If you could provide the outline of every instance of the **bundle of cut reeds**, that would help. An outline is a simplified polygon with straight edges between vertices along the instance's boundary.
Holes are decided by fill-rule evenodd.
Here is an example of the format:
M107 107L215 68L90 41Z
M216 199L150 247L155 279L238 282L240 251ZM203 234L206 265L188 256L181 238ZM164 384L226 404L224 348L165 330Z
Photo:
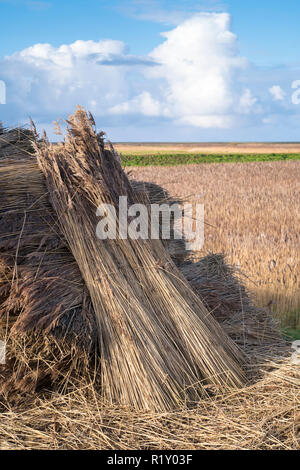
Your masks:
M46 139L39 145L35 146L39 164L45 176L51 204L57 215L57 223L77 263L90 294L98 327L103 395L110 402L116 402L139 408L166 410L183 403L198 400L205 392L207 383L222 389L241 385L246 380L240 365L243 360L242 354L209 313L173 263L169 255L159 240L98 240L96 236L96 209L100 204L109 203L117 209L119 196L127 195L129 205L137 202L135 194L114 153L105 147L102 133L96 135L93 118L89 116L80 107L68 120L67 136L62 144L52 145Z
M49 201L44 177L36 162L32 146L37 137L37 132L19 128L0 128L0 301L0 314L11 316L14 322L9 322L18 333L29 333L35 330L50 333L55 340L62 339L66 342L86 351L95 351L97 332L95 326L95 317L90 297L77 264L57 226L56 216ZM167 202L170 198L163 189L153 184L131 181L138 197L144 197L145 192L149 194L150 202ZM176 258L183 255L176 249L173 254Z
M14 328L24 332L31 331L35 329L54 332L55 337L76 340L77 346L83 345L85 349L93 348L96 340L95 321L89 296L78 267L63 238L58 229L55 214L48 200L44 177L34 160L13 160L0 161L0 262L2 266L2 282L0 286L0 296L2 300L0 307L0 314L13 314L16 319Z
M34 130L30 130L26 128L19 127L13 128L6 128L0 123L0 159L7 159L12 157L15 159L23 159L24 155L28 157L33 156L32 140L35 140L36 134Z

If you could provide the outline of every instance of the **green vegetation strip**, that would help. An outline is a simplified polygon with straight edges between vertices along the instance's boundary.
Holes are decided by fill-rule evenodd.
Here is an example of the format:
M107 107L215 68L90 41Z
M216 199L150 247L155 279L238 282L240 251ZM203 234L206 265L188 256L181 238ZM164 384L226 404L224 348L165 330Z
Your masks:
M300 329L286 328L283 331L284 336L288 338L288 339L299 340L300 340Z
M228 163L245 162L268 161L300 160L300 154L296 153L292 154L227 154L222 155L220 154L205 154L191 153L183 154L173 153L139 154L134 153L130 154L122 154L123 166L170 166L191 164L210 163Z

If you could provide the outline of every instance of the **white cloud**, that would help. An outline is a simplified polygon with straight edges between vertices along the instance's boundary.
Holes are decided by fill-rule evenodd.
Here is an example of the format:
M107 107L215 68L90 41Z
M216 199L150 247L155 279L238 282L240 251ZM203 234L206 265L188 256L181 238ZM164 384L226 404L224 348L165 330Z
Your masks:
M293 89L297 90L292 94L292 103L295 105L299 105L300 103L300 80L294 80L292 83L292 89Z
M236 44L236 36L229 30L230 18L227 13L218 14L202 13L184 22L171 31L162 34L167 39L149 55L160 65L149 70L149 76L165 80L163 97L172 115L183 122L200 127L222 127L222 121L225 128L229 126L229 120L228 115L233 113L240 99L239 93L242 93L237 82L237 74L247 66L246 60L238 55Z
M30 114L45 117L69 113L78 102L86 106L90 103L97 103L99 111L105 112L109 106L118 102L128 95L128 83L126 79L126 67L102 65L101 61L108 60L113 64L113 57L126 56L126 48L123 42L112 40L94 41L79 41L56 48L48 44L37 44L22 51L0 59L0 75L7 85L8 95L8 105L15 109L16 114Z
M111 112L115 114L142 114L146 116L172 116L176 123L206 128L214 127L221 128L227 128L232 125L235 108L241 107L241 113L250 113L257 99L253 97L249 88L243 92L236 82L238 72L244 69L247 64L246 60L238 55L235 35L229 31L230 19L229 14L203 13L191 18L170 31L162 34L166 40L149 54L155 65L144 72L147 79L146 86L157 84L150 94L148 90L111 108Z
M240 107L241 112L247 114L248 114L252 111L254 106L257 102L257 98L253 96L251 90L247 88L248 89L245 89L239 101Z
M230 31L230 16L225 13L202 13L185 20L169 31L162 34L162 43L146 56L131 55L122 41L111 40L89 41L78 40L73 43L55 47L50 44L36 44L12 55L0 58L0 79L5 82L7 91L7 104L1 108L1 116L7 123L26 120L31 116L38 122L46 124L60 117L66 117L79 103L92 111L101 127L108 128L127 126L141 127L154 122L159 129L162 122L171 129L194 129L195 134L201 130L230 129L257 122L256 115L260 112L262 120L274 112L276 105L271 98L281 99L285 94L277 84L269 88L266 82L273 83L274 78L257 78L260 72L250 66L247 60L239 55L236 36ZM263 113L262 102L267 115Z
M146 86L152 86L152 92L144 90L142 93L111 108L110 112L114 114L142 114L146 116L154 116L173 117L175 123L205 128L227 128L231 126L234 120L235 109L240 108L240 113L250 113L257 100L251 93L250 89L243 90L236 82L238 72L244 69L247 64L246 60L238 55L236 44L236 36L229 31L230 19L229 14L215 14L203 13L189 19L170 31L162 34L166 40L149 54L155 65L144 72L147 79Z
M211 128L219 128L224 129L229 128L233 125L233 121L232 116L228 115L202 115L197 114L184 116L178 121L178 124L186 124L206 129Z
M135 97L131 100L123 102L112 107L109 111L112 114L141 114L147 116L155 116L168 115L168 111L163 109L163 107L159 101L154 99L153 98L148 91L144 91Z
M270 94L271 94L274 101L283 101L286 95L286 94L282 88L278 85L273 85L269 90Z

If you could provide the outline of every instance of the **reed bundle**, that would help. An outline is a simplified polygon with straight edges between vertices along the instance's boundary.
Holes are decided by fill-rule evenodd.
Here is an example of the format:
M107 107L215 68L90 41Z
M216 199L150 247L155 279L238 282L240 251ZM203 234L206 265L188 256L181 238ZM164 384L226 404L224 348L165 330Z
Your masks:
M235 269L227 265L222 255L211 254L196 262L186 259L183 263L175 256L180 273L159 241L95 241L95 207L101 201L117 202L117 196L127 194L131 201L147 201L146 191L151 202L170 201L167 193L157 186L126 180L113 151L105 148L102 137L95 134L92 121L80 110L70 119L67 141L55 149L45 140L38 151L41 166L47 177L47 183L33 156L32 140L37 139L33 133L20 136L20 130L0 129L0 339L7 338L7 364L0 367L1 448L149 448L153 449L244 448L299 448L299 442L299 372L290 362L290 348L280 337L271 316L264 310L255 308ZM222 389L240 384L245 379L238 363L244 358L228 336L245 349L253 376L247 387L212 397L210 393L192 410L184 406L168 413L159 412L197 399L211 389L210 384ZM99 337L102 372L84 351L91 352ZM160 413L145 412L108 404L107 400L155 410ZM69 389L67 395L55 392ZM12 145L7 146L9 132ZM213 317L222 325L221 330Z
M174 264L159 240L98 240L95 233L97 223L96 210L102 203L111 204L118 209L119 195L127 195L129 205L136 202L135 194L117 158L111 150L105 149L103 135L95 133L93 120L79 107L76 112L68 121L67 136L62 144L53 146L45 139L36 148L39 164L45 176L51 204L57 214L58 224L78 265L91 297L98 328L103 396L110 403L116 402L139 408L166 410L184 403L197 400L204 394L206 384L211 384L222 389L241 385L246 380L240 365L242 354L207 311Z
M33 152L32 144L32 140L36 139L36 135L35 131L20 127L10 129L4 128L0 121L0 159L8 159L12 157L15 159L22 159L26 156L32 156Z
M15 317L14 329L26 333L34 330L42 330L53 335L57 339L62 338L87 351L94 350L97 338L95 323L95 317L89 294L77 264L57 226L57 218L49 201L44 177L36 162L23 152L23 160L18 158L22 153L22 147L18 147L16 159L12 151L10 159L0 160L0 314L9 314ZM141 198L146 191L151 193L151 201L158 201L166 194L163 190L152 185L133 182L133 187ZM26 142L26 149L30 146Z
M96 339L94 317L87 290L83 282L79 269L62 236L58 231L54 212L48 200L44 178L36 163L30 160L3 160L0 164L0 260L3 272L0 293L1 298L0 313L16 315L14 328L24 332L40 329L53 332L57 338L75 339L79 347L81 342L86 349L93 348Z
M24 139L25 150L22 154L22 145L11 152L11 158L0 161L1 188L0 197L0 289L1 311L12 316L12 342L19 343L18 335L15 331L24 333L41 330L51 334L53 339L43 351L44 371L40 361L38 377L56 377L53 370L66 368L66 364L70 364L70 352L72 343L79 352L82 348L88 352L94 351L97 341L96 317L90 295L78 266L59 227L58 219L49 200L44 176L33 158L25 151L31 144L34 134L27 134L28 142ZM186 257L180 240L164 241L165 246L183 274L212 315L222 324L222 328L238 343L249 352L249 348L254 344L278 341L278 331L274 322L265 310L260 310L254 307L240 279L236 277L234 270L225 263L222 255L209 255L197 262L181 261ZM12 359L16 365L14 375L14 388L23 387L23 376L34 387L41 383L36 378L33 365L27 358L35 355L35 349L30 344L39 344L35 337L33 341L30 335L25 336L28 346L25 362L23 355L18 353L19 349L14 347L16 358L12 353ZM130 184L134 190L133 198L152 203L169 203L180 202L171 199L166 191L158 185L131 180ZM54 368L52 357L57 348L56 340L63 339L60 343L60 350L66 351ZM115 153L101 147L110 162ZM154 270L166 269L157 263ZM7 387L13 388L11 379ZM53 351L49 346L53 341Z

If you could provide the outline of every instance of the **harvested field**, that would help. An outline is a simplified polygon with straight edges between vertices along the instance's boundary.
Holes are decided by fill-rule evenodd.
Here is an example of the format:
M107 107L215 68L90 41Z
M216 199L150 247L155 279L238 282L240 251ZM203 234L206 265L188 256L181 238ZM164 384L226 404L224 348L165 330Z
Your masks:
M262 162L235 164L192 165L179 167L171 167L131 168L131 174L136 179L153 182L166 188L173 197L190 197L191 202L196 200L205 204L205 243L201 256L209 251L225 253L229 262L245 273L247 286L255 296L259 305L270 309L281 319L283 327L300 328L300 240L299 236L300 216L299 208L300 192L300 161L288 162Z
M155 153L186 153L223 154L253 154L294 153L300 153L300 142L292 143L261 143L257 142L241 143L178 143L151 143L116 143L115 147L118 152L127 154L130 153L142 154Z

